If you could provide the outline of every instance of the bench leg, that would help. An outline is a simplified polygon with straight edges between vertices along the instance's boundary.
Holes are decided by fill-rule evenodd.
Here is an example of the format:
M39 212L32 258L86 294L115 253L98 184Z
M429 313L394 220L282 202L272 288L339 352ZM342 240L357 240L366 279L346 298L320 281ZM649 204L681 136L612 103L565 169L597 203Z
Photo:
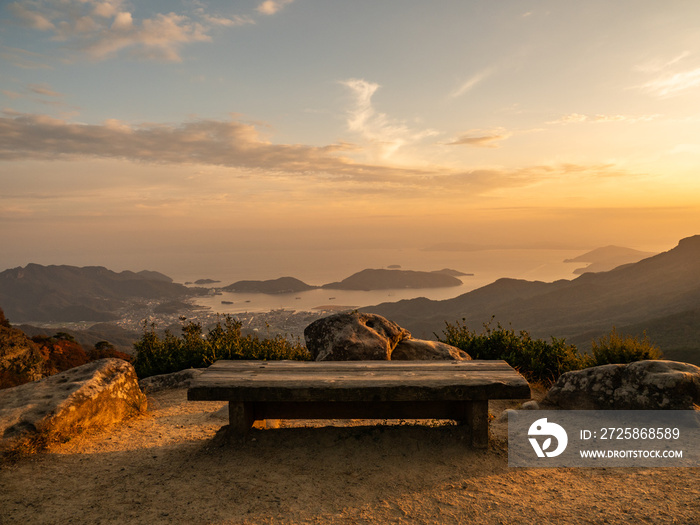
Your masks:
M471 445L476 448L487 448L489 440L488 413L488 400L480 400L467 403L466 410L466 422L468 426L471 440Z
M244 438L254 421L253 406L248 403L229 401L229 433L232 438Z

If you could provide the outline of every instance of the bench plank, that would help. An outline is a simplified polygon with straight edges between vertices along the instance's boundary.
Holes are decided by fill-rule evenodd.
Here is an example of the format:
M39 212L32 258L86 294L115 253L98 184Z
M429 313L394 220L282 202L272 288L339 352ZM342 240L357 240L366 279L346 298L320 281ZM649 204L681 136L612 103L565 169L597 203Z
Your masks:
M307 362L291 361L217 361L200 375L188 389L188 399L195 401L229 400L230 431L241 437L256 419L452 419L465 423L469 440L474 446L485 447L488 443L488 399L530 399L530 388L526 380L504 361L400 361Z
M210 367L193 383L188 392L188 400L220 400L237 399L243 401L331 401L360 402L369 400L380 401L519 399L530 398L529 383L504 361L424 362L393 362L389 361L365 362L219 361Z

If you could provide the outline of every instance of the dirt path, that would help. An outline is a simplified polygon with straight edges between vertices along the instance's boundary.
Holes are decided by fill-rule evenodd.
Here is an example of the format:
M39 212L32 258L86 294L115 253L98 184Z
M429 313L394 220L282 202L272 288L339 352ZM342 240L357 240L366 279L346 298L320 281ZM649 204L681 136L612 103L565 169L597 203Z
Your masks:
M223 403L187 402L184 388L153 394L148 415L107 431L87 434L0 469L0 523L34 524L139 523L225 524L304 523L436 523L542 524L555 523L655 523L700 524L700 472L696 469L508 469L504 443L497 443L488 450L473 450L461 443L456 428L417 426L364 426L254 430L244 446L221 446L214 435L226 421L212 415ZM503 436L503 427L494 426L497 436Z

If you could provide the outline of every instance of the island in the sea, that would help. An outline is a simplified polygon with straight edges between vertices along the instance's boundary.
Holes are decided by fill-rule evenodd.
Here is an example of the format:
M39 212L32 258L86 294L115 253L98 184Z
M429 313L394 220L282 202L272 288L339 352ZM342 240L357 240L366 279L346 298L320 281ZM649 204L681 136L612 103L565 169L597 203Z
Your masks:
M296 293L316 289L318 286L309 285L300 280L293 277L281 277L281 278L269 280L248 280L238 281L221 289L221 291L239 293L256 293L273 294Z
M270 280L248 280L236 282L220 289L224 292L277 294L296 293L320 288L327 289L350 290L366 291L392 289L411 289L436 288L458 286L464 283L456 277L473 275L445 268L446 269L431 272L393 269L366 269L352 275L341 281L325 284L321 286L310 285L298 279L291 277L286 277Z

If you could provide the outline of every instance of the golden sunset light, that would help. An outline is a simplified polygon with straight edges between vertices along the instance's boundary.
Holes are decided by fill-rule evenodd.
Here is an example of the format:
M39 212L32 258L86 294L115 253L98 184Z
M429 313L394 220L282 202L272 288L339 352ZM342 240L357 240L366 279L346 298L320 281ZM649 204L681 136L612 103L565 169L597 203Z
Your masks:
M245 244L276 242L303 247L341 232L351 250L379 242L386 248L422 248L434 242L474 243L496 247L551 246L584 249L612 243L659 251L700 230L700 182L697 176L700 70L694 3L680 2L672 8L653 2L587 2L582 4L501 2L494 4L410 2L344 5L338 2L184 3L176 12L166 3L30 1L6 3L0 33L2 69L0 147L3 262L5 268L33 261L110 265L103 243L122 254L112 265L123 266L148 242L160 253L175 251L173 231L186 232L197 246L239 239ZM167 258L138 253L145 265L179 272ZM67 248L56 258L55 245Z

